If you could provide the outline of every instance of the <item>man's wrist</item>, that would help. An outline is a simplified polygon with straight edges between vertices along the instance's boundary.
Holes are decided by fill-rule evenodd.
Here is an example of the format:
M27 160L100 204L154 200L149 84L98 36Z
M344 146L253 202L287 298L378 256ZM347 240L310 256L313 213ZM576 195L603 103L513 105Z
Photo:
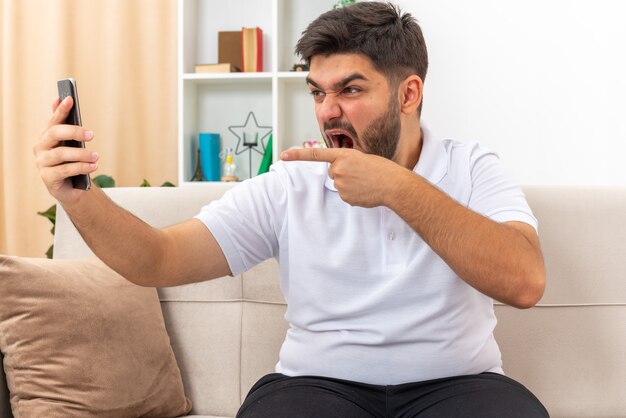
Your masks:
M411 197L412 190L415 186L415 181L418 181L418 176L414 173L401 166L397 166L397 169L395 170L386 177L384 182L386 190L383 194L383 205L395 211L400 202L405 200Z

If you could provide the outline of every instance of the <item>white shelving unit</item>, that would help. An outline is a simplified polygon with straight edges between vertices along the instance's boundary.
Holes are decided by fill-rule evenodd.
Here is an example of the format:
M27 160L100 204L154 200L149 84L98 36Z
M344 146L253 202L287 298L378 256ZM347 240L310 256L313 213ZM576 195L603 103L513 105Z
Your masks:
M282 150L300 145L307 140L319 140L321 136L313 112L313 103L305 83L306 73L288 71L297 60L293 53L294 47L302 32L313 19L323 12L331 9L336 0L245 0L235 1L213 0L178 0L178 51L178 112L179 128L178 137L179 185L200 184L212 184L205 182L189 182L194 173L198 143L198 134L202 132L212 132L221 134L222 149L228 147L235 149L238 139L228 130L229 126L242 125L250 111L254 113L259 125L272 126L274 162ZM263 73L195 74L195 65L201 63L217 63L217 35L219 31L229 31L257 26L263 30ZM234 157L240 179L248 178L248 151ZM251 152L253 176L262 158L259 154Z

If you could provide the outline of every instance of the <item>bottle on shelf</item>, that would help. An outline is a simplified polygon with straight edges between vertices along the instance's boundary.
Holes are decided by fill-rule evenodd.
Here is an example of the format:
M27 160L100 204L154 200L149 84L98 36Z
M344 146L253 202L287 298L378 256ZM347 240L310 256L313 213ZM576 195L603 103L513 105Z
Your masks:
M226 148L224 151L224 157L223 174L221 178L222 181L229 182L234 181L238 181L238 177L236 175L236 165L234 162L234 157L232 148Z

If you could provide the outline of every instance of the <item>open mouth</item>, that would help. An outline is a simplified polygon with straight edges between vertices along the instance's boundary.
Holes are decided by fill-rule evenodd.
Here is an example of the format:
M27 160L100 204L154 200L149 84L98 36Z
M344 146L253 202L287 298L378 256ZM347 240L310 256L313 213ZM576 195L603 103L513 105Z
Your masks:
M346 131L340 130L327 130L326 134L332 143L333 148L353 148L355 143L353 138Z

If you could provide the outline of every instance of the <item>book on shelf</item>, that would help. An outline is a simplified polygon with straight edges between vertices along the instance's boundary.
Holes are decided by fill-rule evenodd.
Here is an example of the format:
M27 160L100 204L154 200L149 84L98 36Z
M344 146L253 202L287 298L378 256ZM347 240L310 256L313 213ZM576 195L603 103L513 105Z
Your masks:
M214 64L197 64L195 67L195 73L222 73L239 72L239 69L234 66L233 64L229 63L218 63Z
M238 71L242 71L242 31L218 31L218 63L231 63Z
M262 29L258 27L250 28L243 27L241 33L242 57L242 70L245 72L263 72L263 34Z

